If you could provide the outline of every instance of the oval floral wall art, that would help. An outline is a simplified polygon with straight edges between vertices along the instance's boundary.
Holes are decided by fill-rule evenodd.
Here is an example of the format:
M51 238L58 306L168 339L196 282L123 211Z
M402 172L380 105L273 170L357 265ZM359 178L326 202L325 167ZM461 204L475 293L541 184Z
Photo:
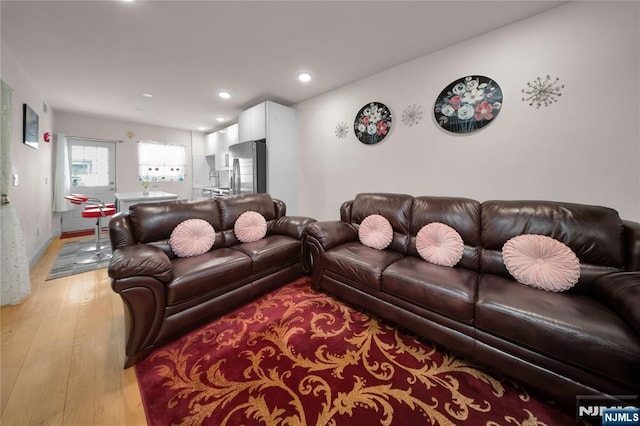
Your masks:
M440 126L446 130L456 133L469 133L477 130L492 122L501 110L503 97L500 86L490 78L482 76L467 76L451 83L442 91L435 102L434 111L435 117Z
M377 102L372 102L362 107L356 116L354 123L354 131L359 141L365 144L376 144L383 140L391 129L392 118L390 110L384 104Z

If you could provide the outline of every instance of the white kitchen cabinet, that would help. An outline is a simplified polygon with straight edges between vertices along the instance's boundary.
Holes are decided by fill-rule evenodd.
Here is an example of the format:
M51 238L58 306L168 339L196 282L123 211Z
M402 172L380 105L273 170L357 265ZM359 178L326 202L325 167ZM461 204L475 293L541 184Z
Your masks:
M296 115L293 109L273 102L267 101L250 108L240 114L238 126L238 142L266 139L267 155L267 190L273 198L281 199L287 204L287 214L295 215L297 211L298 197L298 189L297 185L298 167Z
M229 146L239 143L238 133L239 127L238 123L223 129L226 132L222 134L221 148L220 153L219 170L226 170L231 168L231 164L229 164L229 159L228 154L229 150Z
M218 143L219 136L220 136L218 132L214 132L206 135L205 144L205 154L206 156L211 155L215 155Z
M139 192L115 193L117 212L128 211L130 206L136 204L175 200L179 197L177 194L170 193L162 191L150 191L146 194Z
M205 153L210 169L215 170L225 170L230 167L226 161L226 155L229 150L229 146L238 143L238 124L234 124L218 131L211 133L206 136L206 140Z
M251 140L251 109L246 109L248 110L243 111L239 114L238 121L238 136L239 142L243 142Z
M265 102L255 106L250 109L251 113L251 140L258 140L265 139L267 135L267 102Z
M267 135L267 104L271 102L263 102L248 109L240 113L239 120L239 125L238 136L239 142L243 142L253 140L265 139Z

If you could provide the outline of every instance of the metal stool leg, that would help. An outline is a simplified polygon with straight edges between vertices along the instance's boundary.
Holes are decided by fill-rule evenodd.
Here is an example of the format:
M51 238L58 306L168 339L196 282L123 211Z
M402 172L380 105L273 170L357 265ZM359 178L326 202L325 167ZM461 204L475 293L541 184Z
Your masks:
M103 249L107 248L110 244L109 241L102 241L101 238L98 238L98 235L102 230L100 221L101 219L100 216L97 220L96 226L97 228L96 233L95 244L82 248L81 251L86 252L99 252Z
M110 259L113 255L110 253L105 253L102 251L104 247L102 247L101 242L101 231L102 229L101 224L102 216L97 217L96 228L95 251L92 255L85 257L81 257L74 262L77 264L82 264L97 263L104 260Z

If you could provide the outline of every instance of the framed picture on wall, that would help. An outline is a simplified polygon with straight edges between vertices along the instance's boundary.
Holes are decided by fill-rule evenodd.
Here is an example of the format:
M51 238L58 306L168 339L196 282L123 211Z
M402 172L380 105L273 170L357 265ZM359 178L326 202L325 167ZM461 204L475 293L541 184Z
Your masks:
M24 138L23 140L25 144L33 148L38 149L39 120L38 115L25 103L23 106L23 132Z
M434 106L434 112L436 120L443 129L453 133L469 133L474 132L491 123L501 111L503 98L502 90L495 80L484 76L467 76L451 82L439 95Z
M379 143L385 138L391 129L392 117L391 112L387 106L379 102L370 102L362 107L356 116L354 123L354 129L356 136L361 143L370 145Z

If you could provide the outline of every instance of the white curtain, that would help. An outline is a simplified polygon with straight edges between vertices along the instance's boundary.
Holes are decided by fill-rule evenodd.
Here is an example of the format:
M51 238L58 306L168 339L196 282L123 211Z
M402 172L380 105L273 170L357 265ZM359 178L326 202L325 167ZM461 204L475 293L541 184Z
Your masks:
M52 210L56 212L63 212L73 209L73 205L63 197L71 193L71 177L66 136L63 134L57 134L56 139L56 159L54 181L54 189Z
M165 144L157 142L145 141L138 141L138 160L139 178L141 182L153 182L157 181L172 182L181 182L185 180L186 158L186 146Z
M9 184L12 170L11 159L12 129L12 90L5 82L1 81L0 163L0 192L1 196L0 205L0 305L13 305L18 304L30 294L30 280L29 269L23 232L16 212L8 197Z

